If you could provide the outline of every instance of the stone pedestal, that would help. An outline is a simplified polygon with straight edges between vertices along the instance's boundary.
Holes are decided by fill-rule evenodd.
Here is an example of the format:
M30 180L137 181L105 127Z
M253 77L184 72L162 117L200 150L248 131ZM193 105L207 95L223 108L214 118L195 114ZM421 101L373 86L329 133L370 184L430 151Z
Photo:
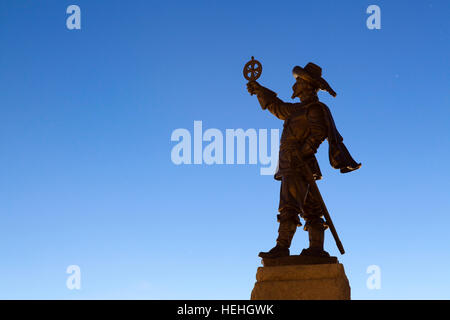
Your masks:
M251 300L350 300L350 289L349 282L345 274L343 265L338 262L336 257L322 258L317 258L297 256L291 256L289 257L274 259L263 259L263 267L258 268L256 276L257 281L251 294Z

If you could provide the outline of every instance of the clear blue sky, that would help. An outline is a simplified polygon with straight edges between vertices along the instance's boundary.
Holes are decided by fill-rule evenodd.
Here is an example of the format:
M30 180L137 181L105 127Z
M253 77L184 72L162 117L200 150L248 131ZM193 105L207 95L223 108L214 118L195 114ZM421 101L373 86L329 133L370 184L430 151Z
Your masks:
M348 254L340 256L328 232L326 247L344 263L354 299L450 298L450 242L449 151L450 129L450 44L449 1L170 1L9 0L0 2L0 298L80 299L107 298L170 299L249 299L259 261L257 252L272 248L276 235L279 182L259 174L260 165L174 165L170 159L172 130L179 128L193 129L193 120L201 120L206 128L281 128L282 122L259 108L256 98L247 94L241 68L252 54L263 63L264 68L260 83L279 93L280 97L289 101L293 82L291 67L312 61L323 67L325 78L338 94L336 99L323 92L319 96L331 109L338 127L355 159L364 163L360 171L343 175L329 166L325 141L317 155L325 178L318 183ZM82 30L66 29L66 8L72 3L81 7ZM382 274L382 290L366 289L366 267L379 264ZM80 265L82 290L67 290L65 272L68 265ZM372 3L381 6L381 30L366 29L366 8ZM306 245L306 232L299 229L291 249L295 254Z

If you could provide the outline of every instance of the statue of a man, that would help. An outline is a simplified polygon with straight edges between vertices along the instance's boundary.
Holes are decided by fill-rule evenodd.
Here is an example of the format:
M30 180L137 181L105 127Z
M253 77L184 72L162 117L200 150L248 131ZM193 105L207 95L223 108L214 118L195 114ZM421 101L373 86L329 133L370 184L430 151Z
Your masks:
M283 129L280 144L278 168L274 178L281 181L279 212L277 216L279 224L278 235L276 246L269 251L259 253L260 258L276 258L290 255L289 248L297 227L302 225L299 216L305 220L304 230L309 232L309 248L303 250L301 255L318 256L330 256L323 248L324 232L328 227L322 217L324 208L321 200L321 196L314 193L305 174L311 172L315 181L322 178L321 172L315 156L316 151L322 142L327 138L329 145L329 157L331 166L345 173L358 169L362 165L355 162L344 145L343 140L336 128L332 116L328 107L319 101L317 94L319 90L325 90L335 98L336 94L322 77L322 69L314 63L308 63L304 68L297 66L292 70L296 81L293 87L292 99L299 97L301 103L286 103L278 98L276 93L262 86L255 81L251 81L246 85L249 93L256 94L262 109L267 109L278 118L284 121ZM304 166L309 166L307 171Z

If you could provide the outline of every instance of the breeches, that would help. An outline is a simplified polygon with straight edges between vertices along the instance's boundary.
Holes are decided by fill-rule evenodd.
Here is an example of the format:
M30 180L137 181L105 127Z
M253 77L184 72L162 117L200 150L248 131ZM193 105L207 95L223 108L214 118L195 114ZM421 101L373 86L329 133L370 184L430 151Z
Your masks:
M308 222L308 220L315 220L323 216L323 212L322 205L317 195L312 192L309 183L300 175L288 175L282 177L280 195L279 212L281 214L289 212L298 214Z

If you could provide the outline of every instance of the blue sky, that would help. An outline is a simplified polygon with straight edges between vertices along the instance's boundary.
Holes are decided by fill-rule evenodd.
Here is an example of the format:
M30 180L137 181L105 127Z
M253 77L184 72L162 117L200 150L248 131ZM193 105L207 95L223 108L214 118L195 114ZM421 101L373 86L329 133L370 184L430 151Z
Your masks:
M289 102L293 81L291 67L312 61L322 67L325 78L337 93L336 99L322 92L319 98L329 106L348 149L364 166L356 172L343 175L329 166L325 141L317 155L325 178L318 183L347 252L340 256L328 232L325 246L343 263L352 288L352 299L448 299L450 252L449 142L450 94L450 30L448 1L163 1L47 1L10 0L0 2L0 146L2 151L0 159L0 298L51 299L248 299L254 284L259 251L272 248L276 235L279 182L259 174L260 165L174 165L171 160L171 133L178 128L193 130L194 120L202 120L204 129L252 128L281 129L282 122L259 108L256 98L247 94L241 68L252 54L264 64L260 82ZM65 272L68 265L80 265L82 290L67 290ZM81 7L81 30L66 29L66 8L73 3ZM381 7L381 30L368 30L366 8L372 3ZM382 286L379 291L366 288L368 265L380 265ZM306 244L306 233L299 228L291 250L298 253Z

